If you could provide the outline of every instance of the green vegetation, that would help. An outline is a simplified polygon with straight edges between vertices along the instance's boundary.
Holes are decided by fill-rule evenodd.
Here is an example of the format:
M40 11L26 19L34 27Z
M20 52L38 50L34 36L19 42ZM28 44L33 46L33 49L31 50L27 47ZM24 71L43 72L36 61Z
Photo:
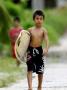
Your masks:
M48 32L49 40L50 40L50 44L56 44L58 40L62 35L65 31L67 27L67 20L66 15L67 17L67 11L66 13L67 8L58 8L60 9L47 10L45 11L46 15L45 26L47 28Z
M25 72L26 74L25 70L26 72L26 68L25 64L21 65L21 67L17 67L16 64L15 60L13 58L7 57L1 57L0 60L0 87L4 87L10 84L11 83L15 82L20 79L22 79L26 76Z

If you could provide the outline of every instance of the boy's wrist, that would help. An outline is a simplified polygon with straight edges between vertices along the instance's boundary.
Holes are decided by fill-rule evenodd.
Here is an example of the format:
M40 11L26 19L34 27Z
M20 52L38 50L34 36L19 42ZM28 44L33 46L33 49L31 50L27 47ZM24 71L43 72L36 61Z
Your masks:
M48 48L44 48L44 50L48 52Z
M47 55L46 56L48 55L48 50L49 49L45 48L43 50L43 55Z

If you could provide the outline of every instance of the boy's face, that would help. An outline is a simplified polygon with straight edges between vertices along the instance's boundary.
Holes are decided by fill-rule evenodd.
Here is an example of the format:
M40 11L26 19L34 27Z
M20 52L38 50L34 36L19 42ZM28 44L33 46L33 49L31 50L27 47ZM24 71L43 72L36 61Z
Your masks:
M15 27L19 26L19 23L16 19L14 22L14 26L17 26Z
M35 24L39 27L43 25L42 24L44 19L43 20L43 16L36 15L34 20Z

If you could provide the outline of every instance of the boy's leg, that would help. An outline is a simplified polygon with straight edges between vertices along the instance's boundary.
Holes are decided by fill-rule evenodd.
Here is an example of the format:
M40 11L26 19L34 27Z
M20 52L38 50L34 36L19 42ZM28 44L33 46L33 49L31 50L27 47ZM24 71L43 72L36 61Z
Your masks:
M27 90L32 90L32 71L28 71L27 74L28 86L29 89Z
M38 90L42 90L42 84L43 78L43 74L38 74Z

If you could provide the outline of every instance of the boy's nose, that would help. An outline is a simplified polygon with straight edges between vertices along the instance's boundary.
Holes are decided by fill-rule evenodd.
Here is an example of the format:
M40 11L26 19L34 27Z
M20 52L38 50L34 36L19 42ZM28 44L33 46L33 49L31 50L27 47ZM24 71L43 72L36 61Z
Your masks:
M39 18L38 22L41 22Z

